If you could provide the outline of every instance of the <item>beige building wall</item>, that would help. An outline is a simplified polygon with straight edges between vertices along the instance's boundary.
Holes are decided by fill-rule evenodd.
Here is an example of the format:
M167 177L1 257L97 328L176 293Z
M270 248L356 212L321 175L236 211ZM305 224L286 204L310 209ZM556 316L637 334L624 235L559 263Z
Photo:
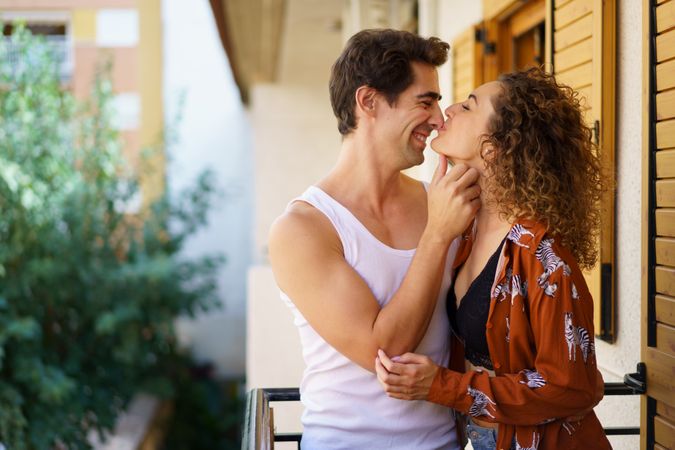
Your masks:
M328 84L330 66L342 49L342 36L338 25L342 14L342 2L314 0L288 0L281 47L280 64L278 81L272 84L256 84L252 91L249 115L254 142L255 204L254 266L249 269L247 291L247 330L246 355L247 389L258 387L299 387L304 368L297 330L293 324L290 310L281 301L267 258L267 235L273 220L283 212L288 202L322 177L331 168L337 157L340 146L340 138L329 101ZM278 430L287 432L300 430L301 404L275 405L275 424ZM290 442L285 448L296 448Z
M68 85L79 99L87 99L96 71L102 61L110 60L113 64L111 78L114 94L113 105L116 111L116 124L124 143L124 154L133 166L138 166L140 149L159 144L163 126L163 110L161 90L161 45L160 0L0 0L0 19L8 21L22 19L29 23L61 23L66 25L67 43L72 63L72 72ZM141 175L141 185L144 202L148 202L162 193L164 189L164 154L159 154L149 162L151 169Z

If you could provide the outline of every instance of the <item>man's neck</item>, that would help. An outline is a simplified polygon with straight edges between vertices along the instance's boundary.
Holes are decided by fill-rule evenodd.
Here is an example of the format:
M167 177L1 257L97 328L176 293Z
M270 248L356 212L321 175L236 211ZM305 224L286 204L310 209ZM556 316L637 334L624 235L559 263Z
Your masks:
M376 139L368 139L364 135L346 137L343 142L337 163L319 185L342 199L359 199L359 204L375 211L381 211L387 202L401 194L408 184L408 178L401 173L402 168L395 166L386 149L377 148Z

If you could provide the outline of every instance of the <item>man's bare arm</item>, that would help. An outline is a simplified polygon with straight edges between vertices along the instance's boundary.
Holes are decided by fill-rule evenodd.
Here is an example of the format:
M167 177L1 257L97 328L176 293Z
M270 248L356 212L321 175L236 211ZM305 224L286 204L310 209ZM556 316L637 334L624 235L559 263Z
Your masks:
M292 300L314 329L330 344L350 359L368 370L373 371L378 347L390 354L395 355L414 350L423 337L436 305L449 245L466 227L478 208L478 187L471 187L478 175L464 168L459 168L452 174L437 173L429 189L429 214L427 223L408 271L399 289L385 307L381 308L367 285L357 272L346 262L340 240L330 222L321 212L302 202L293 205L288 212L277 220L271 229L269 245L271 262L278 285Z

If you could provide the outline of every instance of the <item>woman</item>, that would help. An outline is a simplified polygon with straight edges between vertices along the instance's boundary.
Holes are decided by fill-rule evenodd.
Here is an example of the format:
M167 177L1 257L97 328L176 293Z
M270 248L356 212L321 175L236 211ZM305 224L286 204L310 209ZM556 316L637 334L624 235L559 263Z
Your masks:
M391 397L408 400L429 400L469 415L468 433L474 449L540 449L611 448L592 407L598 402L603 388L594 353L593 302L580 269L592 267L597 257L595 242L599 225L598 205L602 185L601 168L591 143L591 130L585 126L578 100L571 89L558 85L553 76L536 69L502 75L498 81L479 86L466 101L447 108L447 120L431 145L435 151L446 156L454 163L465 163L480 170L483 206L466 233L453 267L457 276L448 296L448 311L454 334L451 369L439 367L424 356L409 353L390 360L382 351L376 362L378 377Z

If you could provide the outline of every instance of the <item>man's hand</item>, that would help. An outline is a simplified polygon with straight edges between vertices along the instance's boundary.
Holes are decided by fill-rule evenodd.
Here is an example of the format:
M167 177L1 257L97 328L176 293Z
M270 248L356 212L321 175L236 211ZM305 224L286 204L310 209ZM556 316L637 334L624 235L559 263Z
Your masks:
M426 400L432 383L439 369L439 368L428 356L411 353L407 353L399 357L391 359L381 350L378 350L378 356L375 363L377 376L385 391L390 397L405 400Z
M477 183L479 178L479 171L462 164L456 165L447 173L447 158L440 154L438 166L428 189L428 212L427 231L438 237L449 239L453 239L461 234L467 227L480 207L480 188Z

